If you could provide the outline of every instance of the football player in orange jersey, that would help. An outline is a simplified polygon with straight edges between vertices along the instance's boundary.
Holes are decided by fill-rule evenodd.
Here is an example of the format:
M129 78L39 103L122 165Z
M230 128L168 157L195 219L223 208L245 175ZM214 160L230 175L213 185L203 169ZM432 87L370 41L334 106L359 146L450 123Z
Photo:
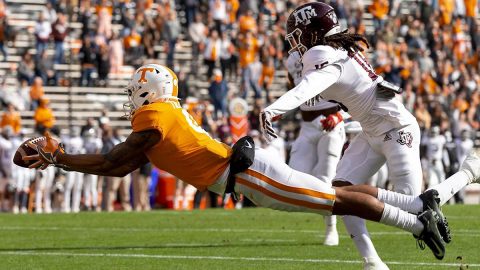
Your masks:
M48 151L33 144L28 144L39 153L23 158L35 162L29 167L43 169L52 165L79 172L108 176L124 176L149 161L157 167L170 173L201 190L208 189L221 195L226 192L241 193L260 206L286 211L310 212L325 215L354 215L412 232L416 238L425 242L439 259L443 258L445 250L442 240L450 236L448 231L439 230L437 226L442 214L436 201L423 197L404 196L402 202L393 201L388 204L376 199L378 188L366 186L332 187L310 175L292 169L261 149L253 149L253 140L244 139L241 146L237 144L232 148L211 138L180 105L177 97L178 89L177 76L168 68L160 65L148 64L136 70L127 89L131 120L133 131L124 142L117 145L107 154L67 154L62 151ZM471 175L471 182L476 182L480 174L480 167L471 163L478 163L478 159L466 161L460 172ZM251 163L242 164L242 158L251 158ZM394 205L408 209L410 212L402 210ZM46 140L54 140L48 136ZM230 170L237 172L233 175Z

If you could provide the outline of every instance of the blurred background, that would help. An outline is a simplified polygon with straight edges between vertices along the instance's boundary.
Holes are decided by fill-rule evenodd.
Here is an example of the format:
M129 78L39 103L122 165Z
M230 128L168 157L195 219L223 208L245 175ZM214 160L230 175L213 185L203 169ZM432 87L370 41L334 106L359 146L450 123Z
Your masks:
M0 60L1 153L0 206L2 211L18 213L34 212L39 213L91 211L147 211L153 208L189 209L211 207L240 208L252 205L247 201L235 202L230 198L220 198L213 194L199 192L165 172L146 166L123 178L99 177L49 168L44 171L35 171L12 166L12 157L18 145L27 138L50 131L63 141L68 153L104 153L123 140L131 131L129 121L124 118L123 103L127 101L124 90L134 70L147 62L170 66L179 76L179 95L182 104L205 130L228 145L247 134L253 137L259 145L276 152L287 162L291 144L298 134L300 118L295 112L279 122L276 127L281 137L268 146L260 138L258 116L260 110L288 90L286 63L288 44L284 39L286 20L291 10L304 1L236 0L145 0L141 1L37 0L0 0ZM424 170L424 187L432 185L455 172L468 151L480 145L479 76L480 32L477 0L331 0L326 2L334 7L341 24L352 32L365 35L371 43L366 55L378 74L406 90L398 97L417 119L422 131L421 153ZM479 203L479 188L474 186L461 193L453 203ZM371 183L388 188L388 176ZM350 138L359 131L356 126L346 124ZM433 149L431 141L444 141L442 149Z

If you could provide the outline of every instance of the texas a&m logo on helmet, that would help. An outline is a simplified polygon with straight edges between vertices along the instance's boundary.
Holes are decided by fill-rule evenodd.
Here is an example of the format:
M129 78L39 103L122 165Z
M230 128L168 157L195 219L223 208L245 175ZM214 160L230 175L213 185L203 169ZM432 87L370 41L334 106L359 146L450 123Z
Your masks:
M287 22L287 34L285 38L289 43L291 47L290 52L297 51L302 55L309 49L317 45L324 38L341 32L340 24L334 11L333 7L323 3L317 2L311 2L297 7L289 16Z

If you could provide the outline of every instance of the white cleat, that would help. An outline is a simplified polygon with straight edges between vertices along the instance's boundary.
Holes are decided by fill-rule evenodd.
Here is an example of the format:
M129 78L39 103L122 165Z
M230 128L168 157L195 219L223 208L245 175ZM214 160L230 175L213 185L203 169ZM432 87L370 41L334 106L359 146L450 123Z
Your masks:
M328 228L328 226L325 233L325 239L323 243L323 245L330 246L338 246L339 244L339 237L336 227L332 227Z
M468 174L469 178L469 184L476 183L480 183L480 157L477 155L475 151L471 151L462 164L460 168L460 170L462 170Z
M367 258L365 257L363 258L364 262L364 270L389 270L389 267L379 258Z

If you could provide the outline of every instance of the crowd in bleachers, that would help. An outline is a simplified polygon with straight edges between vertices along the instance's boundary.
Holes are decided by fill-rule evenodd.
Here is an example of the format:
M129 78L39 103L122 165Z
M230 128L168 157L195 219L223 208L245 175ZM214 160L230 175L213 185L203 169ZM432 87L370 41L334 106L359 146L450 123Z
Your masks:
M34 111L35 129L39 135L48 129L65 138L78 136L85 140L89 129L83 129L79 134L73 127L66 131L56 128L55 108L51 109L43 88L50 85L100 87L109 86L117 78L130 74L131 70L147 62L164 64L172 68L179 76L179 97L200 125L215 137L229 144L233 142L228 120L229 113L228 104L235 96L249 100L250 110L248 117L251 133L260 142L258 116L260 109L286 90L285 68L288 45L284 40L286 19L293 8L304 1L242 0L196 0L82 1L50 0L30 19L36 22L28 32L35 49L22 51L20 62L11 70L19 82L15 90L7 89L5 77L0 82L0 101L5 110L1 123L6 135L22 139L22 125L18 111ZM424 138L431 137L431 129L438 126L439 134L445 137L446 145L442 160L444 172L448 174L457 169L462 157L459 151L462 140L472 140L472 146L478 146L477 133L480 126L480 74L480 28L477 21L478 0L374 0L370 2L345 0L327 0L335 9L341 24L353 32L366 35L371 47L366 53L374 69L387 80L402 87L406 91L399 97L418 120ZM4 62L9 59L8 47L15 44L16 31L11 22L8 0L0 0L0 58ZM73 206L58 209L77 211L81 197L85 208L100 207L101 199L94 200L85 190L91 187L72 185L53 185L49 192L61 186L63 196L71 192ZM292 116L280 122L278 127L283 137L286 152L295 135L298 127L298 118ZM93 136L101 142L103 151L115 140L114 131L108 124L101 123ZM432 158L425 138L422 145L426 186L428 184ZM72 71L57 66L76 64L80 66L78 79L71 75ZM26 189L19 187L13 201L21 204ZM32 182L45 178L45 174L38 172L29 176ZM96 183L97 190L107 194L109 185ZM197 82L206 84L207 92L202 95ZM57 171L55 179L67 179L67 174ZM102 204L107 211L111 205L106 198ZM123 208L128 210L128 204L124 199ZM81 27L71 27L75 23Z

